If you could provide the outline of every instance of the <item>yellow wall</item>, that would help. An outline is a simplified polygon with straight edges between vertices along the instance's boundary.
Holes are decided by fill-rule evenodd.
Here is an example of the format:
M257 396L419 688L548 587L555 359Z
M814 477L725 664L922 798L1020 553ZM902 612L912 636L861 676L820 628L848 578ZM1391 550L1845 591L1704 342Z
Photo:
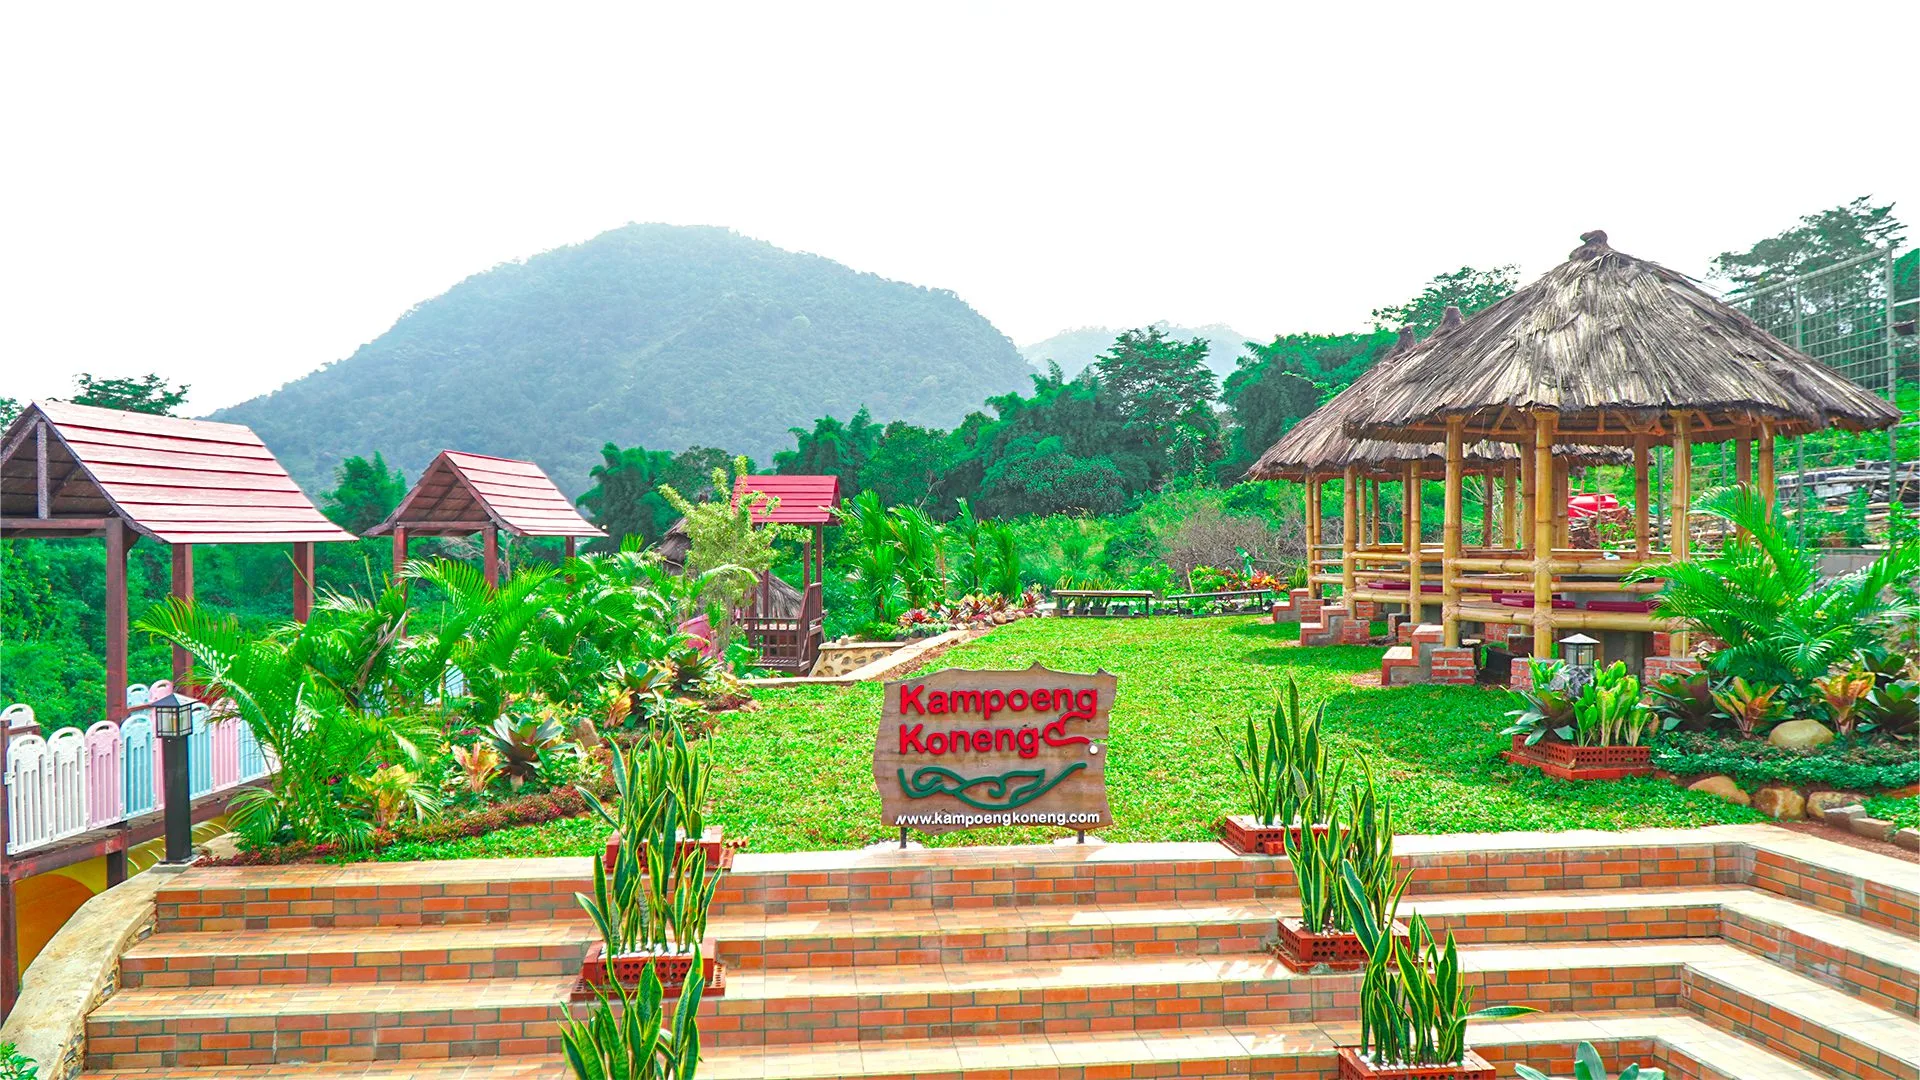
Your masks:
M106 858L100 857L65 868L22 880L15 884L15 899L18 906L18 936L22 970L26 968L57 931L86 901L106 888ZM164 858L164 838L159 838L138 846L129 852L128 873L139 873ZM228 831L225 817L195 825L194 833L196 843L202 843Z

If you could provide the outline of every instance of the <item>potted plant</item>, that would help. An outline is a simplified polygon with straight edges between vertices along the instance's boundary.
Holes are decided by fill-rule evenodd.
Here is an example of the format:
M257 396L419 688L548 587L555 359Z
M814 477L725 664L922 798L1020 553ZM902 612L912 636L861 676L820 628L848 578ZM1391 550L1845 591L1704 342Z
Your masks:
M1289 968L1302 975L1361 970L1368 959L1341 897L1343 876L1350 867L1363 884L1369 920L1377 927L1387 928L1394 937L1406 937L1407 928L1395 920L1398 901L1412 874L1396 878L1392 858L1393 835L1390 806L1378 798L1370 775L1353 790L1348 814L1351 825L1344 828L1337 810L1331 815L1325 830L1314 829L1288 835L1286 850L1301 901L1301 916L1279 919L1274 951Z
M1339 790L1339 772L1329 772L1327 749L1320 736L1324 702L1308 720L1300 708L1297 683L1290 678L1287 696L1263 723L1251 717L1247 719L1243 740L1233 740L1222 733L1237 766L1251 814L1228 815L1217 823L1227 845L1240 854L1280 855L1286 852L1286 838L1308 827L1325 831L1332 791Z
M1495 1067L1465 1047L1465 1027L1468 1020L1509 1018L1537 1011L1527 1006L1496 1006L1470 1012L1473 991L1462 983L1457 948L1451 932L1441 946L1419 914L1412 918L1407 939L1391 936L1377 921L1365 885L1351 866L1342 872L1342 900L1368 957L1360 992L1360 1045L1338 1049L1338 1077L1345 1080L1492 1080Z
M1583 1041L1577 1046L1574 1061L1574 1080L1664 1080L1665 1074L1663 1070L1634 1064L1628 1064L1616 1078L1611 1078L1600 1055L1590 1042ZM1553 1080L1548 1074L1527 1064L1515 1064L1516 1074L1523 1080Z
M656 741L644 767L612 748L619 795L616 814L585 789L580 789L591 807L617 829L611 870L606 859L594 859L594 895L575 894L602 938L588 950L574 999L589 999L607 985L640 986L650 970L668 994L677 993L695 971L708 994L724 993L724 972L710 956L701 956L709 909L723 867L709 865L705 844L688 841L682 815L683 788L671 783L655 789L644 780L662 758L674 757Z
M629 807L639 816L628 821L616 816L595 799L588 802L610 827L603 861L608 871L614 870L622 835L640 836L641 849L636 858L643 869L647 867L646 838L655 835L656 820L670 796L680 809L681 832L676 840L681 847L698 847L706 854L709 866L717 870L730 870L737 844L726 841L722 827L705 825L704 810L711 779L711 755L705 743L690 744L680 723L672 721L669 734L654 738L645 751L625 758L615 746L613 772L623 816ZM629 788L638 793L629 800Z
M1653 711L1642 702L1640 680L1628 672L1624 662L1617 662L1596 672L1571 705L1572 721L1548 729L1546 713L1530 706L1507 731L1515 739L1507 759L1541 768L1542 772L1565 779L1610 779L1651 774L1650 747L1641 740L1658 722ZM1529 691L1529 701L1551 702L1551 695L1565 696L1562 691L1550 689L1545 696ZM1531 719L1538 710L1541 719Z

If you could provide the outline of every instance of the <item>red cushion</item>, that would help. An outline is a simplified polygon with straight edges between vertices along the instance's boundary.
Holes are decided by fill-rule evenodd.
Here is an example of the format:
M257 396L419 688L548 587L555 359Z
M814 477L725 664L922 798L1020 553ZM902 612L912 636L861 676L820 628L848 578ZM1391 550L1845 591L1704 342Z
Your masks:
M1603 612L1638 613L1651 613L1654 609L1657 602L1650 600L1638 601L1595 600L1587 602L1587 610Z

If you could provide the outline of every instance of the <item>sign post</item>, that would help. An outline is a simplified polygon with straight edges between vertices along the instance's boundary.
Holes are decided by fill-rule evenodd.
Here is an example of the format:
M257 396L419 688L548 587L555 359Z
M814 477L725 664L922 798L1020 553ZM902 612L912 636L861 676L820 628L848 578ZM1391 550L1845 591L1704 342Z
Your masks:
M873 764L886 824L902 829L937 834L956 829L1008 825L1054 825L1083 833L1112 824L1105 781L1109 717L1118 682L1116 675L1057 672L1036 664L1027 670L995 671L947 669L924 676L886 683Z

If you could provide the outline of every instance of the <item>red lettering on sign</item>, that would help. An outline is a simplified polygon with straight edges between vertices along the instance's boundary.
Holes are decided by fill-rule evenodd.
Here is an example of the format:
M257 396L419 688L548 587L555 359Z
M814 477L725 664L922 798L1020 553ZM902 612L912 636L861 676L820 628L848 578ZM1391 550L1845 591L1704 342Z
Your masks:
M924 725L916 724L910 730L904 723L899 726L900 740L900 747L899 752L903 754L910 751L925 752L925 748L920 740Z
M916 684L909 686L904 684L899 689L900 709L903 715L910 710L915 713L924 713L920 698L925 686Z

